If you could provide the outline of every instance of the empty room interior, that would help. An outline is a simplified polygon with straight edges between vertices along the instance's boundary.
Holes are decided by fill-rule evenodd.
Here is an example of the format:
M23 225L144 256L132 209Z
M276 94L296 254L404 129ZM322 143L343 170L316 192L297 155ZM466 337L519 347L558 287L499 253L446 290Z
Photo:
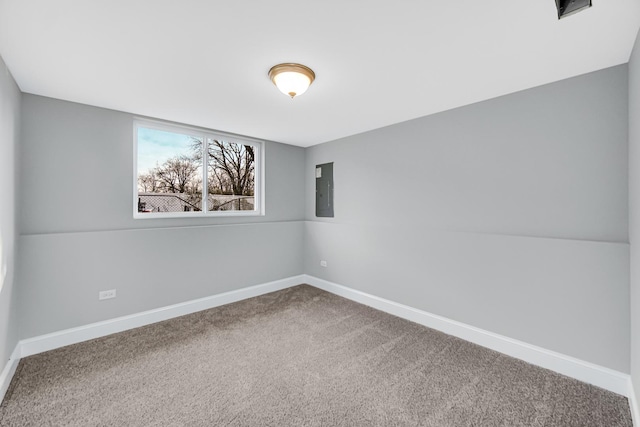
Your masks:
M273 2L0 0L0 426L78 425L407 426L640 426L640 0L574 0L454 2L382 1Z

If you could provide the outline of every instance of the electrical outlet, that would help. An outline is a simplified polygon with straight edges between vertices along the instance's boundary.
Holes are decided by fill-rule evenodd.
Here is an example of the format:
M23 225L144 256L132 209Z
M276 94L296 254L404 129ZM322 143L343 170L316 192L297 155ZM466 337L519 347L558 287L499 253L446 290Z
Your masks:
M113 290L100 291L99 294L99 300L111 299L116 297L116 289L111 289Z
M321 260L320 262L320 266L323 267L327 267L327 261L325 260Z

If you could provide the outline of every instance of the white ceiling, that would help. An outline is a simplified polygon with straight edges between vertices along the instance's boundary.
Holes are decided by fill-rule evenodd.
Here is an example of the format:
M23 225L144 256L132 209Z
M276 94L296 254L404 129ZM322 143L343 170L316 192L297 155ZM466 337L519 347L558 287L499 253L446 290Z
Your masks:
M559 21L554 0L382 0L270 0L223 1L219 0L0 0L0 52L22 91L301 146L308 146L627 62L640 24L640 0L593 0L594 7ZM314 69L318 77L307 93L291 101L272 85L266 72L279 62L300 62Z

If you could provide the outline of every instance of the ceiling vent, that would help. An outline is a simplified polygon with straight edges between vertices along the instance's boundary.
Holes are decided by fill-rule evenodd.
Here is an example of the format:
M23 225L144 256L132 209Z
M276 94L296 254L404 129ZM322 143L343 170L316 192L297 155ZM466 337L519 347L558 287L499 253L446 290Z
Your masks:
M556 3L558 11L558 19L560 19L568 16L590 7L592 6L592 0L556 0Z

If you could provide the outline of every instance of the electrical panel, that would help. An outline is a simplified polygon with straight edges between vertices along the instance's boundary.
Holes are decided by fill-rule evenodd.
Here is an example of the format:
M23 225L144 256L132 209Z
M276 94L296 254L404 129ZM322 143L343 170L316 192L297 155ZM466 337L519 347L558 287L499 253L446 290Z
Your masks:
M334 187L333 178L333 163L325 163L327 164L316 165L315 171L316 185L316 217L334 217L333 194Z

